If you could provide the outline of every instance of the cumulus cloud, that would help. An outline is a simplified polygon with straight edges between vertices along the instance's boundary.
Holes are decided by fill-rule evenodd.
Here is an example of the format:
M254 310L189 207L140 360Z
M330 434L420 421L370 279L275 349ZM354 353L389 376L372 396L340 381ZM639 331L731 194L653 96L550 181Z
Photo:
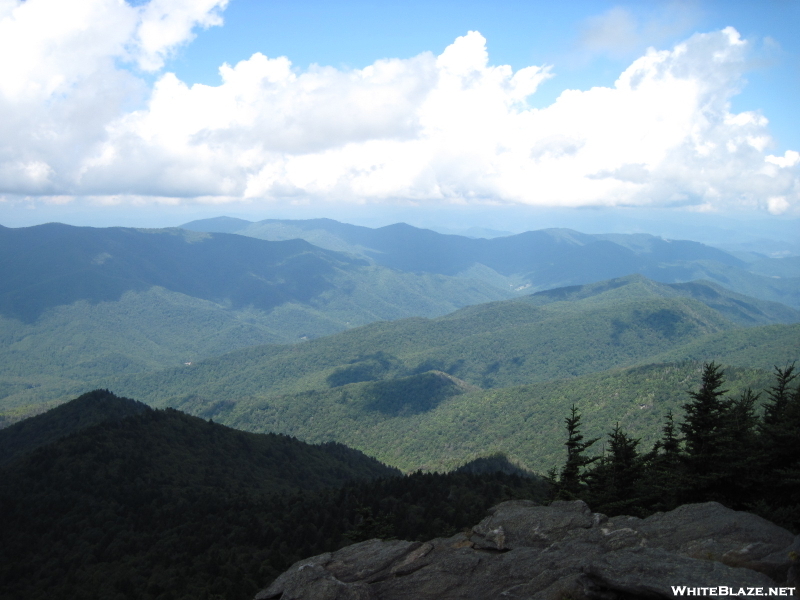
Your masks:
M83 0L73 14L48 24L57 35L30 40L18 60L0 52L0 72L15 75L0 84L0 193L40 196L73 194L114 199L150 197L159 201L260 201L445 202L452 203L493 202L556 206L619 205L663 206L692 205L705 210L758 207L774 213L795 212L800 204L799 153L772 156L767 118L757 112L732 113L729 101L741 86L749 46L734 29L696 35L669 50L650 49L621 74L614 86L564 91L550 107L532 108L526 101L552 73L548 66L531 66L514 72L509 66L490 66L485 38L473 31L455 40L439 57L426 52L413 58L380 60L363 69L346 70L316 66L298 72L286 57L270 58L258 53L237 64L220 67L220 85L190 85L165 72L149 90L125 64L157 71L170 52L192 38L195 28L219 24L224 1L155 0L136 8L111 0ZM7 32L23 42L46 12L41 6L72 4L64 0L12 2L0 18L0 41ZM114 31L93 24L116 18ZM131 110L130 96L140 93L142 104ZM80 55L79 65L63 58Z
M25 194L69 194L82 192L78 176L86 161L108 137L108 128L132 105L147 97L148 91L143 81L125 66L145 70L158 69L173 50L192 39L194 28L220 24L219 12L228 0L153 0L145 5L134 7L120 0L4 0L0 5L0 193Z

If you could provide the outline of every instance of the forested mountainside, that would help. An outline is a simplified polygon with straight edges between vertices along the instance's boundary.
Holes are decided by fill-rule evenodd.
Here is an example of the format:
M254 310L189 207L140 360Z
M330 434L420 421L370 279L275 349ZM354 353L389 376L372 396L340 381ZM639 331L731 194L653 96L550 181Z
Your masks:
M176 229L167 230L105 229L51 224L18 229L0 228L0 404L4 410L14 406L67 397L86 391L85 381L114 374L140 372L193 361L248 346L317 337L378 320L441 315L470 304L509 297L511 293L474 280L436 275L403 273L315 247L301 240L273 242L226 234L202 234Z
M770 313L751 304L723 301L712 286L700 285L677 288L634 277L511 301L469 307L437 319L412 319L371 325L297 345L250 348L188 366L139 376L124 376L103 381L102 385L155 405L170 406L253 431L281 431L311 442L334 439L358 448L402 469L450 469L487 451L504 451L526 466L543 472L556 462L561 449L557 434L564 412L573 402L586 403L587 414L616 415L622 424L651 442L657 437L661 418L668 409L677 409L682 391L699 381L701 361L715 360L728 366L728 375L737 390L751 384L761 390L773 367L800 358L800 324L741 327L710 306L683 294L690 290L705 290L697 296L712 301L725 311L735 306L741 319L750 314L760 319Z
M680 502L718 500L733 508L747 507L797 532L800 397L792 367L776 369L770 378L763 407L756 409L753 392L732 393L718 364L702 365L699 385L684 395L681 414L662 419L662 436L651 450L617 424L608 431L607 446L593 455L597 440L585 437L579 408L572 406L560 431L567 450L547 480L518 476L520 471L499 455L478 460L449 475L416 473L403 477L359 453L339 445L310 446L284 436L247 434L171 410L142 410L136 403L99 390L63 409L80 425L64 436L24 451L0 470L0 505L5 525L0 530L0 589L17 600L121 598L168 599L210 598L249 599L295 561L375 537L422 541L463 532L455 541L472 539L489 530L473 526L491 505L514 498L546 502L554 498L581 498L608 515L629 514L642 516L675 508ZM26 433L41 441L52 422L38 417ZM791 542L792 534L765 523L783 539L781 548ZM679 510L724 510L712 502ZM788 562L784 559L771 576L785 578ZM738 513L730 518L764 523L756 517ZM100 412L110 419L89 424ZM536 503L524 502L505 506L532 507ZM502 551L503 542L486 535ZM486 473L495 465L505 472ZM132 414L120 415L125 404Z
M304 239L320 247L347 252L378 264L406 271L472 276L501 287L522 288L532 291L589 283L638 273L657 281L669 283L708 279L739 293L800 308L800 266L794 258L774 259L754 254L745 256L746 260L710 246L686 240L666 240L646 234L586 234L566 229L547 229L488 239L442 234L401 223L375 229L351 225L327 219L247 221L222 217L191 222L181 226L187 229L206 232L221 231L270 240Z
M186 366L242 348L308 340L378 321L445 315L458 308L515 296L555 284L539 271L519 271L541 283L529 286L506 281L522 263L566 273L569 253L589 252L577 261L598 277L603 274L583 258L599 259L608 248L637 257L613 264L633 269L648 264L675 265L682 260L700 260L738 269L739 259L699 244L666 241L646 236L586 236L572 232L532 232L530 236L512 236L504 242L447 236L403 226L377 230L321 221L332 233L354 235L354 240L379 246L378 250L354 256L320 248L301 240L269 241L225 233L203 233L179 229L157 230L76 227L54 224L18 229L0 228L0 424L10 422L95 387L105 387L109 378ZM574 286L523 298L534 305L565 306L564 300L608 301L615 286L620 299L698 300L726 320L712 325L707 314L699 316L708 332L729 326L796 322L798 311L787 306L740 295L714 283L644 284L640 275L636 283L623 278L610 284ZM475 382L475 361L465 360L462 370L437 362L430 366L486 388L493 375L482 368L481 382ZM641 323L644 338L652 339L654 328L670 329L670 319L690 323L664 307L665 312L650 311L649 321ZM629 364L634 354L653 350L643 338L641 345L608 355L605 368ZM503 275L480 262L463 272L445 265L451 260L486 260L493 265L509 264ZM640 325L632 315L621 315L614 340L622 340ZM515 384L562 376L563 366L553 369L548 358L536 378L517 378ZM436 268L403 263L411 251L441 262ZM485 310L499 312L492 322L500 323L519 309L511 304ZM501 243L491 252L473 248L468 244ZM580 326L567 332L566 347L581 335ZM567 372L572 375L602 368L598 363ZM421 272L400 271L380 264L376 256L388 264ZM689 329L677 328L670 335L685 335ZM789 281L783 271L771 281ZM560 351L567 357L573 353L561 343ZM548 316L546 328L557 322Z
M171 410L153 410L103 391L96 391L45 414L0 431L0 445L19 449L14 459L0 468L0 511L4 515L0 536L0 595L18 600L53 598L90 600L112 598L159 599L207 598L248 599L295 560L377 535L399 535L411 539L454 534L496 502L518 497L545 499L548 487L542 480L498 473L437 475L419 474L407 477L354 450L335 444L311 446L285 436L248 434ZM64 436L54 435L53 425L69 414L74 428Z
M151 410L146 404L125 398L120 398L105 390L95 390L45 412L14 424L0 431L0 467L20 456L81 430L103 422L108 423Z

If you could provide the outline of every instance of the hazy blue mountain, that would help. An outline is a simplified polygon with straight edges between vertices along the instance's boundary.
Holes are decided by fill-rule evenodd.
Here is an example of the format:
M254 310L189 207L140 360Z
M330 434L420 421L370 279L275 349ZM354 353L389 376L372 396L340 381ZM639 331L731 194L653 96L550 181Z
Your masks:
M754 328L742 329L740 322L752 325L799 321L797 311L757 300L745 302L741 297L706 283L665 285L634 276L593 285L546 292L515 300L471 306L435 319L416 318L372 324L295 346L264 346L250 348L183 367L141 376L122 376L98 381L98 385L108 386L151 403L200 406L207 404L234 402L246 397L262 397L313 390L326 390L358 382L396 381L431 371L445 373L470 385L491 388L570 377L643 363L669 352L673 360L687 347L715 334L741 331L744 339ZM780 337L778 361L789 359L798 349ZM375 389L363 393L376 398L389 392ZM411 380L399 382L401 388L417 385ZM773 337L791 326L776 326Z
M35 321L47 309L84 300L93 303L119 300L125 292L146 290L156 287L238 309L251 307L265 312L288 303L329 302L328 295L344 285L335 278L341 274L366 272L366 261L316 247L300 239L272 242L237 235L194 233L179 229L143 230L120 228L94 228L50 224L34 227L0 230L0 314L27 322ZM368 273L376 279L391 277L390 272L374 270Z
M306 302L333 288L330 279L336 268L347 268L365 264L354 259L313 247L303 240L266 243L250 238L225 234L197 234L178 229L146 231L122 228L93 228L49 224L35 227L0 230L0 313L31 323L49 308L82 300L92 303L119 300L126 291L141 291L157 286L192 297L228 304L233 308L254 307L266 311L289 301Z
M249 348L184 367L153 373L115 377L97 383L152 404L172 407L253 431L280 431L313 442L336 439L404 469L451 469L488 450L511 452L529 468L543 469L563 448L558 435L571 402L588 403L590 413L602 412L604 427L618 415L624 426L653 440L657 437L663 413L667 408L678 410L687 390L699 376L702 360L715 360L736 369L737 388L766 381L773 366L800 358L798 312L781 305L747 298L710 283L661 284L638 276L544 292L513 300L471 306L435 319L417 318L377 323L292 346L265 346ZM530 421L532 415L538 415L530 425L542 438L534 443L533 433L516 431L517 424ZM670 363L638 372L651 363Z
M708 279L736 292L800 308L800 278L791 270L791 275L768 275L769 271L781 268L766 256L756 265L717 248L687 240L667 240L647 234L585 234L566 229L547 229L488 239L442 234L400 223L375 229L345 224L328 219L294 220L267 220L251 223L229 220L207 219L184 224L184 228L197 231L223 230L262 239L283 240L302 238L320 247L347 252L379 264L406 271L478 277L501 288L534 291L593 282L638 273L654 280L669 283Z
M366 260L316 247L301 239L273 242L237 235L197 233L180 229L152 230L77 227L50 224L20 229L0 228L0 411L8 421L10 408L86 392L85 381L122 373L132 373L184 364L247 346L310 339L378 320L443 315L462 306L512 296L482 281L426 273L418 275L369 264Z
M656 296L692 298L717 311L735 323L745 327L781 323L787 324L800 322L800 312L781 303L762 300L733 292L718 284L707 281L693 281L682 283L665 284L650 280L640 275L626 277L590 284L557 288L534 293L525 300L538 305L547 305L555 302L574 301L588 301L595 296L601 302L609 302L609 291L624 298Z

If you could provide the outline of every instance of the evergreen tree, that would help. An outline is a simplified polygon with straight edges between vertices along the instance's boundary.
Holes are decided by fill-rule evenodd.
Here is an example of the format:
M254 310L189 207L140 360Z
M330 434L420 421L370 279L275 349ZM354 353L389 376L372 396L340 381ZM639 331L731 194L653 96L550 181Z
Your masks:
M588 489L588 500L594 510L610 515L631 514L631 509L640 503L638 488L644 472L644 462L637 449L641 439L634 439L624 432L617 423L613 431L609 433L609 445L608 450L587 476Z
M596 461L600 457L587 457L585 451L595 443L599 438L583 441L584 437L580 432L580 424L581 416L574 404L571 409L570 416L565 419L568 437L566 444L567 452L567 458L559 478L556 494L556 499L569 500L579 498L586 491L586 477L585 468L590 464Z
M794 363L782 369L775 366L776 384L767 392L769 399L764 408L764 416L759 432L760 446L763 453L763 474L762 494L764 498L759 504L759 512L766 517L794 530L800 529L800 384L792 389L791 385L798 375Z
M741 509L747 508L754 493L758 493L760 475L763 471L763 455L760 451L757 433L759 421L755 411L755 405L760 395L747 388L739 398L730 401L722 418L719 435L719 455L718 470L719 476L715 499L732 508Z
M797 376L795 372L795 362L783 369L775 366L775 370L776 384L767 392L769 399L764 408L764 417L763 419L765 428L779 426L784 422L785 416L792 394L792 390L789 386Z
M712 498L718 482L721 465L721 433L724 417L729 407L729 403L724 396L728 390L723 389L724 375L721 367L713 362L704 365L701 387L697 392L689 391L692 401L683 405L685 420L679 426L685 442L686 494L682 501L703 501Z
M773 469L781 468L792 462L797 458L798 448L797 438L798 434L798 415L797 396L800 391L800 387L792 389L791 384L797 377L794 363L784 368L775 367L776 384L767 393L769 399L764 408L764 415L760 433L766 462Z

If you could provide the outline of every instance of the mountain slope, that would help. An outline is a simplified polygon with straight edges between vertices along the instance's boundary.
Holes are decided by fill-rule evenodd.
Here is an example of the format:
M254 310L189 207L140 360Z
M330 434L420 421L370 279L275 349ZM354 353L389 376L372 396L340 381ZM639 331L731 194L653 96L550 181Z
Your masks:
M183 410L251 431L280 431L312 443L336 440L406 471L421 469L443 472L488 453L503 453L525 468L542 473L564 462L564 420L574 403L583 415L583 436L605 438L611 424L618 423L625 431L642 440L643 448L649 448L660 436L665 414L671 409L679 421L690 389L697 389L702 372L701 362L684 361L615 369L570 378L502 388L449 390L433 399L413 393L436 374L429 373L383 381L353 383L334 388L275 395L242 396L235 400L207 402L199 394L178 399L178 406ZM759 391L774 384L769 370L734 367L726 367L726 387L735 397L748 385ZM390 397L406 399L388 407ZM376 397L377 390L387 394Z
M14 449L16 456L5 465L7 477L20 477L24 485L41 486L49 478L61 483L78 478L80 487L88 490L108 482L109 472L118 480L112 487L132 487L138 478L171 488L217 488L229 491L269 493L340 485L346 481L393 475L397 472L354 450L335 444L312 446L282 435L247 433L182 413L172 409L154 410L137 402L98 390L1 431L0 436L4 447ZM31 464L36 464L36 481L28 479ZM60 486L46 484L56 490Z
M287 556L302 556L304 546L323 549L334 545L357 516L354 509L336 511L336 491L322 491L324 487L399 475L396 471L338 443L313 447L286 436L244 433L171 410L157 411L148 408L138 414L95 424L31 451L0 468L0 508L4 521L0 534L0 596L22 600L47 597L94 599L115 598L203 597L252 598L259 585L251 578L266 580ZM74 414L98 408L78 401L67 408ZM308 531L308 521L315 521L326 529ZM319 513L309 517L303 507L312 505ZM105 396L103 400L117 405L126 401ZM42 419L32 425L33 429L43 426ZM77 420L90 421L88 413Z
M193 598L247 600L294 561L378 535L395 535L406 539L452 535L497 502L521 497L542 500L547 487L539 480L495 473L399 476L398 472L341 445L310 446L285 436L248 434L169 410L142 413L86 427L48 445L35 449L0 469L0 583L0 596L17 600L72 598L79 600ZM86 423L99 407L83 400L66 407ZM111 410L132 402L100 394Z
M339 440L405 469L450 469L487 451L506 452L527 468L548 469L562 449L560 435L564 417L573 401L591 414L601 411L600 427L619 419L622 426L652 442L658 434L666 409L680 410L686 390L697 383L702 361L715 360L732 368L734 389L767 385L772 367L800 358L800 324L767 325L743 328L724 317L711 304L746 322L796 316L791 309L741 297L706 282L665 285L636 276L542 293L515 300L472 306L432 320L412 319L374 324L291 347L267 346L246 349L180 369L107 380L101 384L158 405L167 405L253 431L281 431L309 441ZM530 422L538 441L516 428ZM685 363L688 357L701 363Z
M699 302L685 298L665 299L656 298L588 309L578 314L555 307L538 307L522 302L498 303L469 308L435 320L415 319L377 323L292 347L264 346L245 349L188 366L156 373L114 377L103 380L97 384L161 405L173 403L176 399L198 395L210 401L233 400L243 396L296 392L311 389L326 389L347 383L382 380L437 370L482 387L499 387L574 376L647 361L649 357L683 345L706 334L733 328L733 324Z
M0 314L29 323L35 321L47 309L84 300L92 304L119 300L125 292L146 290L156 286L188 296L217 303L236 309L251 307L265 312L288 303L328 302L330 293L341 283L335 277L367 267L365 261L315 247L302 240L271 242L230 234L200 234L177 229L153 230L75 227L57 224L0 230Z
M328 219L296 220L268 220L252 223L222 218L196 221L181 226L192 231L226 231L269 240L305 239L320 247L347 252L385 266L407 271L476 276L503 289L518 288L534 291L593 282L638 273L655 280L670 283L709 279L733 291L800 308L800 278L765 276L767 258L756 267L719 249L695 242L682 240L666 240L646 234L585 234L565 229L548 229L489 239L479 239L442 234L400 223L375 229L345 224Z
M439 275L402 273L315 247L301 240L271 242L227 234L201 234L178 230L95 229L53 224L19 229L0 228L0 404L4 410L81 393L87 389L86 381L121 373L134 373L188 363L248 346L318 337L377 320L440 315L466 305L510 296L485 283Z
M20 456L36 449L99 423L115 421L151 410L145 404L124 398L120 398L104 390L95 390L41 414L14 424L0 431L0 466L8 463Z
M609 302L613 294L621 301L637 297L657 296L666 298L677 297L692 298L699 301L718 312L738 325L746 327L780 323L788 324L800 321L800 312L781 303L762 300L736 293L710 281L693 281L682 283L665 284L650 280L640 275L631 276L590 284L560 288L538 292L528 297L527 300L537 305L544 305L558 302L582 300L586 301L595 296L602 302Z
M741 311L740 318L749 322L797 316L792 310L753 300L749 303L705 283L676 287L658 284L637 276L578 288L543 293L516 300L471 306L434 320L416 319L377 323L295 346L264 346L247 349L184 367L144 376L118 376L97 383L161 405L200 397L205 402L235 401L240 398L327 389L351 383L392 379L437 370L482 388L502 387L564 378L649 362L670 352L679 357L682 348L709 335L739 329L736 324L702 301L727 309L734 306Z

